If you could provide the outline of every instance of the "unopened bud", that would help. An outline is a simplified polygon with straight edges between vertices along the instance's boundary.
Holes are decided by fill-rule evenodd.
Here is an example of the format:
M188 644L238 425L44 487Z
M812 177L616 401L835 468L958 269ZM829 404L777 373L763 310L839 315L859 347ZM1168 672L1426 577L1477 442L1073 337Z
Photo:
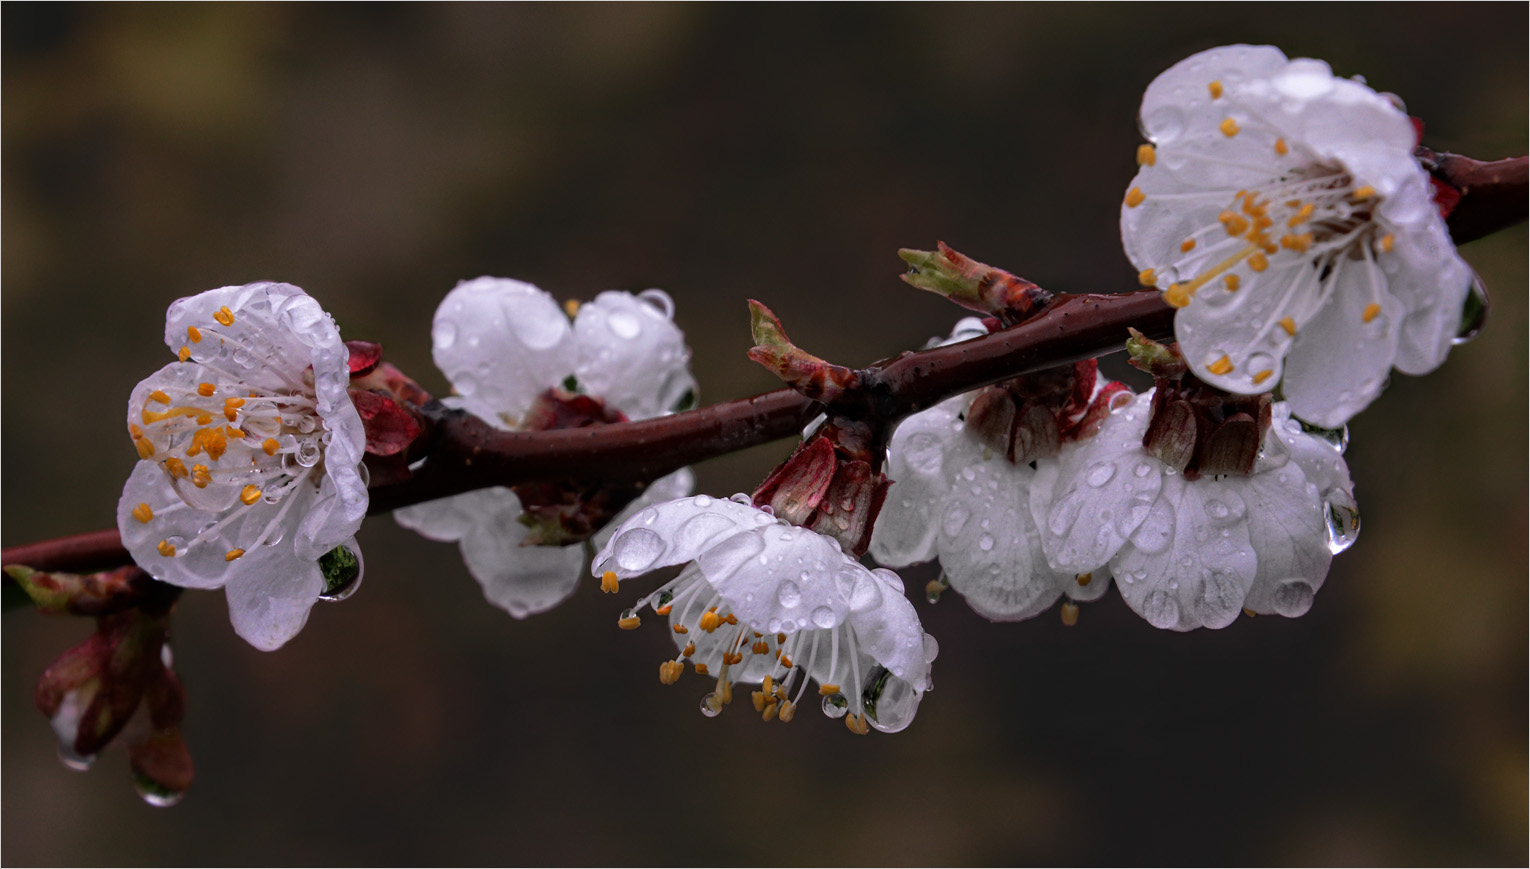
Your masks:
M1022 322L1052 300L1052 295L1031 282L972 259L939 242L937 251L899 249L899 255L911 268L901 277L905 282L919 289L939 294L962 306L982 313L995 315L1008 324Z
M1257 459L1262 439L1257 421L1249 414L1239 413L1228 418L1215 428L1206 439L1198 467L1199 473L1206 475L1251 475Z
M1184 471L1194 454L1196 445L1197 429L1194 412L1189 403L1182 400L1171 400L1161 406L1156 406L1143 441L1144 449L1175 471Z
M1009 456L1013 438L1017 409L1014 398L1002 387L990 387L980 391L967 412L965 422L965 431L998 455Z
M1134 328L1129 328L1130 337L1126 343L1129 364L1158 378L1175 379L1181 377L1188 371L1188 367L1179 352L1177 345L1166 345L1153 340Z
M1021 409L1015 427L1010 460L1015 465L1026 464L1056 455L1061 446L1061 432L1057 420L1056 412L1038 403L1026 402Z
M122 611L140 604L157 594L168 593L170 587L161 588L147 573L134 565L94 574L41 573L23 565L11 565L4 568L5 573L21 588L42 613L98 616Z
M829 488L839 464L833 446L826 437L818 436L798 446L791 456L764 481L752 496L756 504L769 505L777 517L793 524L803 524L808 521Z
M755 300L749 300L751 315L751 332L756 345L748 351L749 358L764 366L789 386L806 397L826 403L832 402L850 388L859 384L859 376L853 369L830 363L795 346L787 336L778 318L766 306Z

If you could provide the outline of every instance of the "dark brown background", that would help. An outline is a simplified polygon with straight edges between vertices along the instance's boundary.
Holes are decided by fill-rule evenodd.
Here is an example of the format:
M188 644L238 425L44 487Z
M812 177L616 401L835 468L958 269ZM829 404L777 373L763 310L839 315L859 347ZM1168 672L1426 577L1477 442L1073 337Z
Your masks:
M857 365L943 334L959 312L901 286L895 248L944 241L1061 291L1112 291L1134 285L1115 227L1138 136L1133 121L1141 91L1156 73L1192 51L1232 41L1271 42L1402 95L1429 124L1429 144L1493 159L1526 150L1526 7L1382 5L1020 6L70 6L3 8L4 543L106 526L135 455L123 433L123 401L134 383L170 358L159 340L169 301L214 286L273 277L303 285L337 316L347 337L374 339L431 388L445 385L429 362L428 319L454 281L487 273L524 278L564 297L661 285L675 296L707 400L771 389L769 376L747 361L746 297L768 301L803 347ZM1067 630L1053 612L1025 624L989 625L954 598L919 610L943 645L933 692L908 733L857 738L815 713L768 726L737 706L710 722L696 711L706 685L692 676L667 689L654 678L669 638L614 629L619 604L588 585L559 610L521 623L486 605L450 546L426 542L377 517L361 533L371 571L359 596L315 611L306 631L277 654L260 654L232 635L221 594L188 593L176 619L178 665L191 694L187 731L200 779L180 808L155 811L136 800L120 750L83 775L63 770L30 695L38 671L88 630L81 621L14 612L4 618L3 862L14 864L515 863L1522 863L1526 862L1526 233L1519 227L1464 249L1495 295L1489 331L1428 379L1403 378L1351 428L1365 531L1304 619L1262 618L1187 636L1153 631L1111 595ZM748 490L789 447L785 442L698 468L705 491Z

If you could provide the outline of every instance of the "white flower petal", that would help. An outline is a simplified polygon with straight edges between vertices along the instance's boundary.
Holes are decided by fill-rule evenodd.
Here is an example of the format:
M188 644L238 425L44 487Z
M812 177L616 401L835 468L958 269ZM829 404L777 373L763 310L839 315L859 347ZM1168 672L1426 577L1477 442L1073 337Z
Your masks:
M688 468L683 468L655 481L646 488L643 493L615 515L613 519L591 537L591 544L598 550L604 549L613 537L617 528L628 519L644 509L659 503L684 498L694 490L695 480L693 472Z
M563 546L519 546L526 529L512 518L497 531L484 525L475 526L461 539L460 548L466 565L483 590L486 599L516 618L522 618L554 608L574 592L583 573L584 553L582 543ZM521 529L517 535L512 528Z
M904 420L895 431L889 447L890 456L886 473L892 482L873 531L869 552L881 563L898 567L929 560L936 556L935 541L938 526L936 513L950 487L947 463L955 466L981 458L981 447L963 432L959 416L967 401L966 396L958 396Z
M742 621L766 631L790 634L800 629L831 628L841 624L850 613L854 587L858 582L875 581L868 570L848 557L827 537L803 528L773 523L725 539L700 553L696 560L704 576Z
M1326 428L1337 428L1379 396L1396 352L1401 305L1387 291L1379 270L1372 262L1339 260L1325 301L1294 337L1286 363L1283 390L1293 413Z
M1234 488L1210 477L1187 483L1181 475L1165 476L1162 490L1149 515L1110 564L1124 601L1155 627L1178 630L1225 627L1236 619L1256 573L1256 557L1249 541L1246 504Z
M744 531L776 522L772 517L749 505L703 495L650 506L622 523L592 561L592 573L597 576L609 570L624 579L663 567L695 560L706 549Z
M639 295L618 291L606 291L580 307L572 327L578 356L574 372L583 392L603 397L609 406L624 412L630 419L643 419L671 412L689 391L693 396L697 385L688 368L690 353L681 332L672 321L673 302L660 290L649 290Z
M324 588L323 577L316 562L297 556L289 547L279 547L258 561L241 559L233 563L227 572L225 588L231 621L237 634L262 651L274 651L296 635L305 624L310 610Z
M497 518L501 514L509 512L519 515L521 508L517 496L509 488L493 487L398 509L393 512L394 519L402 526L433 540L448 542L458 541L476 526L490 524L486 517L492 514Z
M994 620L1021 620L1037 615L1056 602L1066 583L1074 583L1074 573L1060 574L1051 569L1041 548L1040 537L1030 510L1031 481L1036 472L1027 465L1017 467L1000 457L972 465L957 473L938 525L938 545L941 565L951 585L977 613Z
M432 327L433 358L467 406L475 414L490 421L523 417L539 393L558 385L574 368L576 351L568 318L551 296L530 284L506 278L483 277L457 284L437 308Z
M1327 545L1322 506L1317 487L1308 481L1297 462L1290 462L1282 468L1244 478L1227 478L1226 483L1239 490L1248 507L1248 536L1258 559L1256 576L1243 605L1255 613L1277 613L1291 618L1305 614L1325 579L1332 557Z
M1163 465L1140 447L1148 425L1152 391L1135 397L1129 404L1112 412L1094 438L1064 445L1055 460L1038 462L1029 502L1048 562L1058 572L1075 574L1095 571L1110 560L1145 519L1158 495L1164 472Z

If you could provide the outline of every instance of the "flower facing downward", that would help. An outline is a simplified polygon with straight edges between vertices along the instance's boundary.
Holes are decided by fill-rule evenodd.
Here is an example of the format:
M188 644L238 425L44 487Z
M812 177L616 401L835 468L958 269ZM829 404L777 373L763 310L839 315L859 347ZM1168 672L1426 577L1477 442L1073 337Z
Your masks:
M676 410L693 400L695 383L688 368L689 350L672 320L673 302L660 289L636 294L607 290L579 308L573 318L547 293L530 284L509 279L484 277L458 284L439 305L432 328L434 361L450 380L457 395L446 400L503 429L543 428L561 414L541 412L555 407L568 411L570 398L613 418L643 419ZM458 542L465 563L491 602L519 618L550 609L576 590L586 555L581 541L562 546L535 545L529 506L517 492L499 486L394 511L399 523L431 539ZM649 503L688 494L693 484L689 470L681 470L657 481L616 517L622 519ZM550 397L550 390L572 385L604 402L596 406L580 396ZM595 534L596 546L604 542L603 532Z
M701 495L648 507L622 524L594 560L593 571L611 591L619 581L670 565L687 564L679 575L621 615L620 627L638 627L637 609L646 606L667 617L680 654L660 666L660 681L676 683L689 659L698 673L717 677L717 687L702 703L703 713L715 716L732 698L735 683L759 684L752 702L766 719L792 720L811 679L817 682L826 715L843 718L853 732L902 730L912 721L923 693L930 688L929 669L937 651L934 639L925 634L896 574L886 570L869 570L843 552L832 538L788 524L749 504L747 495L724 501Z
M1031 506L1048 560L1054 569L1088 571L1107 563L1128 606L1156 627L1178 630L1225 627L1243 610L1294 617L1306 613L1324 580L1333 554L1348 547L1359 527L1350 478L1337 447L1302 428L1284 403L1276 403L1253 474L1210 476L1188 479L1142 449L1152 403L1151 390L1113 414L1095 438L1066 446L1055 463L1039 466L1032 488Z
M1441 364L1455 336L1473 274L1456 252L1432 198L1430 180L1413 156L1416 135L1409 118L1387 98L1354 81L1334 77L1326 63L1309 59L1288 60L1274 47L1238 45L1213 49L1184 60L1155 79L1144 96L1140 122L1151 143L1138 149L1139 169L1120 212L1123 243L1144 284L1165 289L1165 300L1178 309L1175 334L1196 377L1227 391L1247 394L1267 392L1280 382L1294 415L1336 429L1380 394L1390 368L1421 375Z
M369 496L360 465L365 441L363 425L348 395L348 352L332 319L300 288L275 282L215 289L171 304L167 315L166 340L179 359L137 385L128 406L128 430L141 459L128 480L117 509L122 541L139 565L159 580L190 588L225 588L235 631L261 650L277 649L301 629L314 602L324 595L348 593L360 576L359 549L352 538L365 516Z

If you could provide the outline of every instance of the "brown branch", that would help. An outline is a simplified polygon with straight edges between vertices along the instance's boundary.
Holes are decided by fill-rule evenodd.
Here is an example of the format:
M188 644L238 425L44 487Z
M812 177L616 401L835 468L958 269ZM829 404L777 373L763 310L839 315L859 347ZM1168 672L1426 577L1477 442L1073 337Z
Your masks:
M1530 158L1522 157L1486 162L1450 153L1439 153L1420 147L1418 153L1419 159L1435 178L1461 193L1461 199L1446 220L1453 239L1459 245L1481 238L1525 220L1530 209L1530 173L1526 173Z

